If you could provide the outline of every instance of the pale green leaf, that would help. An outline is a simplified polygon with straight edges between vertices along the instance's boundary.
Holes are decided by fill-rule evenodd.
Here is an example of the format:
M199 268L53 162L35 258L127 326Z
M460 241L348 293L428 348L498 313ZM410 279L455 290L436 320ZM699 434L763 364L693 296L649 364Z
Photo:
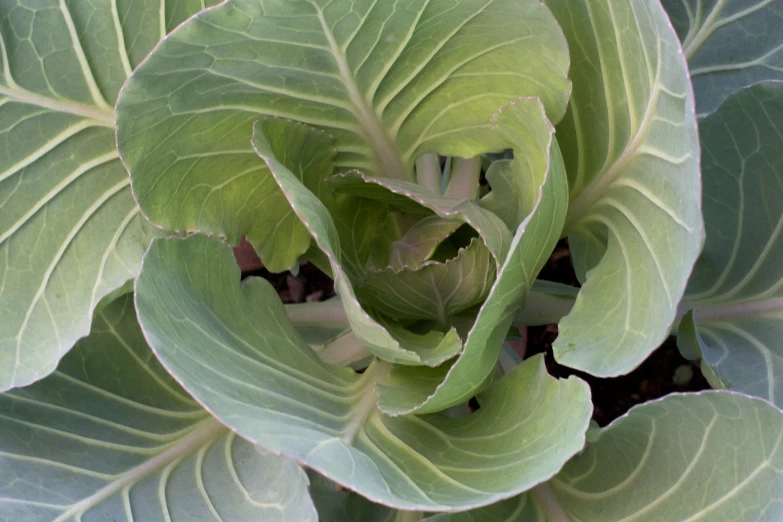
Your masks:
M370 177L357 170L332 176L328 181L336 190L387 205L406 214L424 219L431 218L433 213L438 217L449 220L457 220L470 225L479 235L499 266L501 261L506 255L512 240L512 234L501 218L472 200L464 198L456 198L435 193L423 186L416 183L386 178ZM492 141L495 148L503 147L496 134Z
M426 412L436 411L468 399L488 382L514 315L525 303L528 292L541 268L554 248L561 233L567 206L567 184L561 156L554 137L554 129L544 115L543 106L535 99L523 99L505 108L493 118L493 126L500 137L506 141L506 148L514 148L515 158L510 165L511 173L520 181L514 184L523 188L526 195L519 199L532 205L524 210L525 219L517 228L505 256L501 258L497 277L486 300L482 305L467 335L462 353L452 365L435 368L413 368L397 366L393 369L388 383L380 387L380 404L385 412L399 415L415 411ZM499 227L506 228L500 220Z
M596 442L588 445L585 451L570 461L550 483L560 505L571 517L564 519L586 522L692 522L697 521L724 522L773 522L783 519L783 412L767 401L727 391L711 391L697 394L674 395L636 407L601 431Z
M388 363L377 361L361 375L350 370L326 365L303 343L288 320L274 289L264 279L252 278L240 283L240 274L229 248L215 239L196 236L183 240L154 240L136 284L139 317L147 338L166 368L214 415L242 436L268 450L292 458L376 502L407 509L450 510L481 506L513 496L552 476L582 446L591 411L588 385L575 378L559 381L547 375L541 356L530 360L496 382L480 399L482 409L470 416L454 420L443 414L391 418L377 409L376 384L384 379Z
M565 365L600 376L624 375L643 361L668 335L691 270L701 247L703 234L700 208L699 149L691 86L679 42L661 5L655 0L545 0L563 28L570 45L574 91L567 114L556 130L569 177L570 199L566 228L578 272L587 275L572 312L559 323L559 336L553 346L556 359Z
M431 257L438 245L462 225L462 221L445 219L438 216L429 216L418 221L398 240L393 243L389 266L393 269L398 271L406 268L415 269Z
M143 0L122 5L110 0L69 2L54 0L29 1L1 0L0 11L0 390L26 385L49 374L76 340L89 332L92 313L100 299L136 275L143 254L154 231L144 220L131 195L130 181L115 148L113 107L118 91L130 72L166 32L203 7L199 1L189 0L167 4L159 0Z
M419 336L416 346L402 346L399 340L365 311L357 299L352 285L342 261L341 242L335 225L327 208L300 180L293 172L303 173L305 169L319 170L328 160L326 156L315 151L315 158L308 144L328 140L328 135L309 126L281 119L271 119L259 122L254 126L253 147L269 167L278 185L301 221L315 240L316 245L327 258L331 269L335 291L339 296L352 331L373 353L382 359L403 364L436 366L458 353L460 346L457 335L437 335Z
M451 0L418 0L333 2L327 1L233 0L195 16L164 41L132 75L117 105L118 142L141 208L152 221L168 229L206 232L237 241L242 234L264 255L278 254L281 267L306 249L307 234L276 187L264 163L259 162L248 142L253 122L263 117L282 117L315 126L335 137L337 171L358 168L368 174L411 179L415 158L430 152L469 157L485 151L491 113L522 95L540 96L553 122L562 118L570 91L567 44L551 13L537 0L492 0L456 3ZM329 194L306 184L322 200ZM508 64L524 64L524 69L508 71ZM324 177L332 172L312 173Z
M725 98L741 88L763 80L783 80L783 4L778 0L662 0L664 5L681 40L685 55L688 60L696 98L696 107L699 118L718 108Z
M14 522L115 520L140 522L194 520L237 522L256 520L288 522L318 520L307 490L307 476L294 462L266 452L231 433L200 407L162 368L146 344L137 323L131 297L127 295L104 308L95 318L91 334L77 343L51 376L30 386L0 394L0 519Z
M730 96L717 110L699 122L703 152L704 193L703 206L707 238L703 253L697 262L681 307L683 311L692 310L698 351L704 363L712 369L722 386L765 398L783 406L783 251L783 82L763 82Z
M433 260L427 261L416 269L405 268L398 270L387 268L383 270L366 272L364 281L357 289L358 296L376 310L398 319L424 320L429 319L444 325L448 324L449 317L480 303L485 299L495 278L495 261L489 250L479 238L474 238L467 247L460 250L457 256L442 263Z

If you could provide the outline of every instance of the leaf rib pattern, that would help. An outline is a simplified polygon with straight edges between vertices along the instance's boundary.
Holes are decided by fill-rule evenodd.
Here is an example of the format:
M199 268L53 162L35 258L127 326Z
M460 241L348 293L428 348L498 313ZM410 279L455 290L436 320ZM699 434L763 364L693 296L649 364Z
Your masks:
M549 12L537 1L487 0L478 4L460 4L445 0L360 1L341 4L320 0L284 4L238 0L198 14L165 40L130 78L118 104L118 140L123 161L131 172L134 191L145 215L168 230L205 232L236 242L244 234L272 270L286 270L308 249L310 239L305 228L299 224L269 173L231 180L233 173L248 171L259 160L236 150L248 141L253 121L274 116L317 127L333 136L336 150L334 164L341 172L359 168L367 175L409 180L415 158L430 151L469 157L496 146L484 138L490 133L489 118L499 108L523 94L540 95L553 120L563 117L568 92L566 44ZM499 62L539 64L537 78L520 75L488 85L482 74L495 71ZM281 221L282 215L294 238L281 241L267 232ZM332 171L315 174L304 184L320 196L325 192L320 184ZM187 159L195 152L210 151L210 159ZM235 206L237 199L251 193L246 206ZM464 91L482 94L465 98Z
M686 57L689 62L696 98L697 117L702 118L715 111L723 101L733 93L756 82L771 80L783 80L783 44L778 37L783 29L783 6L778 0L662 0L682 42Z
M14 0L2 4L4 23L0 33L0 255L0 390L26 385L48 375L76 340L88 333L92 315L100 300L137 274L142 256L155 231L136 210L127 173L119 160L114 140L114 99L137 59L132 58L125 41L133 41L137 52L147 53L158 40L157 29L153 37L139 25L155 2L145 1L122 7L114 0L75 3L62 0L49 0L36 4ZM197 10L193 1L180 2L166 27L172 27ZM53 34L62 35L62 39L52 40Z
M127 294L103 308L97 315L90 335L77 343L53 374L33 385L0 394L0 491L0 519L27 522L45 519L60 522L104 519L136 521L203 519L228 522L254 519L273 520L317 520L307 493L307 478L295 463L267 453L237 437L197 405L162 368L144 342L130 298Z
M728 97L718 109L701 121L700 130L704 151L704 210L707 227L707 241L690 281L680 312L694 311L685 321L681 346L689 340L695 341L697 354L718 380L712 385L730 388L768 399L779 405L783 404L783 346L779 337L783 331L783 275L779 260L783 252L783 169L778 158L783 142L783 82L761 82Z
M600 376L623 375L638 365L668 334L703 239L703 226L700 209L699 149L692 95L684 56L668 18L658 2L652 0L581 2L575 4L552 0L546 2L562 26L571 46L574 92L567 117L559 124L557 134L569 175L570 197L566 228L577 274L583 285L572 311L560 323L559 336L553 347L560 363Z

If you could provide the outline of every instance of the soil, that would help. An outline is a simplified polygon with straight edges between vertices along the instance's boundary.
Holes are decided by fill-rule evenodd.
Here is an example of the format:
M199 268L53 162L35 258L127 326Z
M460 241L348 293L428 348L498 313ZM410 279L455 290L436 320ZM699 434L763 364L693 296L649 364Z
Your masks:
M520 332L525 341L524 352L527 357L539 353L544 353L547 367L551 375L562 378L575 374L585 380L591 387L594 406L593 418L599 425L604 426L625 413L634 405L662 397L670 393L696 391L708 389L709 385L701 373L698 363L684 359L679 352L674 338L670 338L636 369L627 375L614 378L598 378L558 364L553 357L551 344L557 336L557 324L537 327L529 327ZM243 252L237 249L237 258L243 268L243 276L260 276L271 282L284 303L314 302L324 300L335 295L332 280L313 265L305 263L300 266L298 275L294 276L289 273L273 274L261 267L260 263L242 257ZM579 287L571 262L567 240L563 240L558 244L538 278Z

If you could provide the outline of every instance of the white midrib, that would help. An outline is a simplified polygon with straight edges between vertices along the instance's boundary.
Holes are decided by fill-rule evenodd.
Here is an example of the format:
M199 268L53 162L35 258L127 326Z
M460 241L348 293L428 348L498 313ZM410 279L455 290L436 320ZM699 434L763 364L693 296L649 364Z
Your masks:
M774 299L754 300L748 300L735 302L706 305L699 306L697 302L692 303L684 302L682 308L686 311L692 309L694 310L694 319L701 323L717 322L724 321L728 319L735 319L753 317L769 317L773 316L783 318L783 298L772 298Z
M345 427L342 431L342 435L341 439L347 444L351 444L360 430L367 420L378 409L378 395L376 389L376 384L387 377L391 367L389 363L376 359L373 365L367 370L363 376L363 380L357 393L360 397L350 412L349 419Z
M113 112L85 105L70 101L53 99L27 90L20 87L9 87L0 85L0 94L20 103L37 106L43 108L49 109L57 112L66 113L90 119L100 126L114 128L114 116Z
M570 203L566 220L565 230L569 230L590 213L594 206L605 194L613 183L620 177L631 162L637 155L643 144L652 125L653 119L657 110L657 106L662 90L661 78L663 57L661 56L660 43L659 39L658 61L656 74L644 116L634 136L624 149L620 156L607 168L601 172L589 186Z
M566 511L560 504L555 494L548 483L542 483L532 489L531 494L537 506L543 511L548 522L573 522L573 520Z
M138 482L153 473L180 459L193 453L199 448L208 442L215 439L228 429L211 417L198 423L189 434L173 444L166 450L148 461L117 476L115 480L88 497L75 504L58 516L53 522L63 522L75 515L83 514L91 508L96 506L127 486Z
M379 119L370 105L362 95L356 83L343 51L338 44L324 17L323 11L316 7L320 24L329 44L331 53L338 67L341 78L346 89L366 139L375 153L377 162L384 176L410 182L410 176L402 162L400 155L395 145L388 137Z

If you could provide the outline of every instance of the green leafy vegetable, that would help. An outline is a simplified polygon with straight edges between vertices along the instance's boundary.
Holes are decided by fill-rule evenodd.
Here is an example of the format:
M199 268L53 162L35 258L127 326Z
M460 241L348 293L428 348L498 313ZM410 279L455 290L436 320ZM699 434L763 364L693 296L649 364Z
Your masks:
M203 7L203 2L188 0L169 5L163 2L138 2L119 7L116 1L72 2L45 0L40 2L4 1L0 6L0 217L0 361L0 390L26 385L49 374L78 338L88 334L93 310L101 299L137 275L142 256L154 232L132 199L129 178L119 159L115 144L113 106L120 87L133 70L166 32Z
M323 364L299 338L271 286L255 277L239 285L239 272L227 248L212 240L197 236L184 240L156 240L148 253L137 286L137 308L147 339L166 368L207 408L239 434L273 452L279 452L376 501L405 509L450 510L486 504L514 495L553 475L569 457L581 449L591 409L587 384L575 378L559 381L547 376L541 357L528 361L484 392L481 411L465 419L449 420L445 415L390 417L378 410L376 387L388 374L388 363L377 361L362 375Z
M3 465L0 469L0 514L3 519L22 522L108 519L134 521L217 519L236 521L256 520L317 521L307 490L308 480L297 464L266 452L236 436L204 411L165 371L151 354L139 329L130 297L122 297L97 314L90 336L78 342L52 375L29 387L0 394L0 453Z
M567 116L557 129L569 178L570 198L566 228L578 276L584 283L571 313L560 322L558 338L553 347L560 363L603 377L627 373L643 361L667 336L689 275L701 247L703 228L699 207L700 197L698 142L691 89L684 57L665 12L657 2L616 0L547 1L569 39L573 64L571 77L575 87Z
M153 222L171 229L213 233L236 243L244 233L272 270L286 270L307 248L310 239L248 143L253 122L263 116L283 117L318 127L334 136L337 170L360 169L370 175L410 180L415 159L429 151L468 157L485 151L490 116L500 107L523 95L540 96L554 122L562 118L571 86L566 78L568 63L565 41L551 14L538 2L510 0L458 3L446 0L390 2L364 0L350 3L237 0L197 15L162 43L128 83L117 106L118 138L140 207ZM304 183L321 199L328 192L320 183L329 172L315 172ZM537 74L507 73L508 63L523 63Z
M696 105L698 116L703 117L715 110L729 95L742 88L763 80L783 80L783 43L779 37L783 28L783 4L775 0L662 0L663 5L667 10L682 42L685 55L689 62L691 76L696 96Z
M0 520L145 520L356 522L783 520L783 0L0 0ZM629 374L674 333L683 356L700 361L703 376L716 389L659 398L661 390L700 388L695 362L626 377L631 397L597 393L594 408L587 381L605 390L599 379Z
M718 379L715 385L734 389L765 398L781 406L783 402L783 267L783 164L780 159L783 148L783 82L763 82L730 96L715 113L702 120L700 127L704 152L704 210L707 226L707 243L697 263L681 309L694 311L685 321L693 321L691 338L698 347L696 354Z

